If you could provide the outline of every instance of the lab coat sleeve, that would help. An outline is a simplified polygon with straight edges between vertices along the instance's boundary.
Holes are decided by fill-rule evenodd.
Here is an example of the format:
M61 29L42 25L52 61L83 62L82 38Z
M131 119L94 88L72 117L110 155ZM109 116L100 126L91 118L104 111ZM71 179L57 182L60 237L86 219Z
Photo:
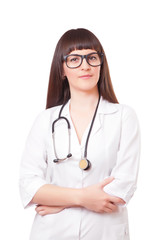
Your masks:
M32 205L30 202L35 194L39 188L47 183L45 179L46 177L46 171L47 167L45 141L46 127L45 116L44 112L43 112L38 115L38 116L34 122L34 123L28 136L22 156L22 158L20 168L20 176L19 183L20 193L22 201L24 208L25 208Z
M109 184L104 187L104 191L110 195L114 196L119 197L125 201L127 203L123 206L127 205L127 204L133 195L136 189L139 164L140 150L140 130L138 120L136 114L133 109L127 106L123 105L121 121L121 132L118 152L117 153L117 160L115 165L111 172L111 176L113 176L114 180Z

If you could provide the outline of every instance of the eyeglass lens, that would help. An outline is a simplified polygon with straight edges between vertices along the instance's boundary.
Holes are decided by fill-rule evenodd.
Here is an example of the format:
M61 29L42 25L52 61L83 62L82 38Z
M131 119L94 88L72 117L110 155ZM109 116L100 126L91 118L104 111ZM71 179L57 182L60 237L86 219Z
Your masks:
M71 54L72 55L68 55L66 59L66 63L69 68L75 68L79 67L82 63L83 57L81 55ZM102 60L101 55L100 55L97 53L94 53L86 55L86 60L88 64L95 67L96 66L100 66L102 62Z

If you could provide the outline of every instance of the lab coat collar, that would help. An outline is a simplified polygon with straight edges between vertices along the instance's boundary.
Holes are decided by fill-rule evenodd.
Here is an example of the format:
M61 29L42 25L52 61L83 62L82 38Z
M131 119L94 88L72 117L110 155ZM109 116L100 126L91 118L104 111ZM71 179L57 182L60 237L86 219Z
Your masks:
M98 109L98 113L105 114L111 114L116 112L117 110L118 112L118 109L116 105L117 104L112 103L107 100L103 99L103 97L101 96L99 105Z
M110 102L104 99L103 99L102 95L100 98L100 102L98 108L97 115L98 113L101 114L110 114L114 113L118 111L118 109L116 105L116 104ZM69 101L68 101L63 109L62 114L62 116L68 116L69 114L69 112L70 98Z

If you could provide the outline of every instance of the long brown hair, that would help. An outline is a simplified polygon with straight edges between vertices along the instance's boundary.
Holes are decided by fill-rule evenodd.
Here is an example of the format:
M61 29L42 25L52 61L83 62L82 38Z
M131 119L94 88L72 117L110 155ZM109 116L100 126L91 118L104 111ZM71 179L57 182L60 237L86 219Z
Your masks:
M92 49L104 54L103 62L101 67L100 74L100 78L98 82L98 89L102 97L110 102L115 103L119 103L114 92L109 72L108 64L104 50L101 44L97 38L93 33L86 29L79 28L77 29L73 29L68 31L64 33L58 42L55 50L51 67L50 76L49 80L47 96L46 109L55 106L60 105L66 102L70 97L70 91L68 81L66 77L63 77L63 57L68 54L73 50Z

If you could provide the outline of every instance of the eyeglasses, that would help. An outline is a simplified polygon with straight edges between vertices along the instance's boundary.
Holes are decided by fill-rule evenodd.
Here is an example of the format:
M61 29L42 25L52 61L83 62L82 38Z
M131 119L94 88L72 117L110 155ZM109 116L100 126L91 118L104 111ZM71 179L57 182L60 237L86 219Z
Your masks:
M96 67L102 65L103 59L104 54L102 53L93 52L91 53L90 53L86 55L72 54L64 56L64 61L65 61L68 68L78 68L82 63L84 58L86 59L87 63L91 66Z

